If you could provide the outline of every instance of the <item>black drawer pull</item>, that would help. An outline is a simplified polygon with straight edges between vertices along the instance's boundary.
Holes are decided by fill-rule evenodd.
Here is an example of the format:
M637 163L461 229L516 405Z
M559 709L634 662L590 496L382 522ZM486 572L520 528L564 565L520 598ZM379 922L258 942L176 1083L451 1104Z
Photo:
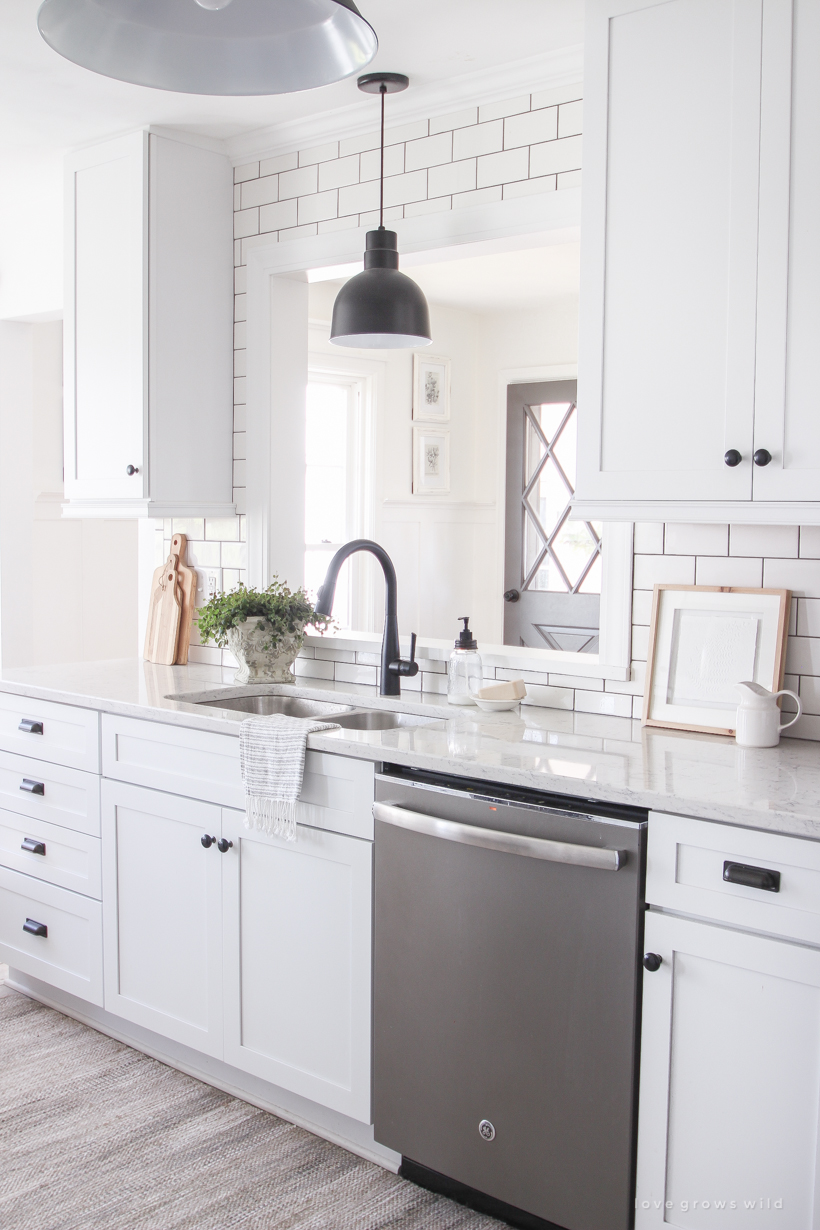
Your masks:
M643 964L645 969L650 972L657 972L663 963L663 959L661 955L656 953L648 952L643 956Z
M18 725L18 729L25 733L36 734L43 735L43 723L33 719L23 718Z
M48 930L47 925L36 921L28 917L23 925L23 931L38 937L47 938L48 934Z
M21 844L21 850L39 855L45 856L46 852L46 848L45 843L31 838L25 838Z
M18 789L31 794L43 796L44 794L44 783L24 778Z
M204 848L209 849L217 840L215 836L210 835L206 833L201 838L201 844Z
M775 892L780 892L781 873L775 870L737 863L725 860L723 867L723 880L728 882L766 891Z
M233 846L233 842L225 838L220 838L217 842L217 847L220 852L224 854Z

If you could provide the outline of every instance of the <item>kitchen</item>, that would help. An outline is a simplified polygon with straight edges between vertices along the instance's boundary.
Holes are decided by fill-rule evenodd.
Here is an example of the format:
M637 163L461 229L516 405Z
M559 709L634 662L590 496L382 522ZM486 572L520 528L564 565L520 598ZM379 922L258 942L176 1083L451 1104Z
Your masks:
M20 53L97 103L94 123L62 143L51 219L6 200L0 262L35 224L54 247L36 277L1 278L0 730L3 765L0 959L10 967L2 1007L63 1023L80 1051L111 1038L154 1084L196 1077L262 1136L289 1122L314 1165L349 1168L367 1198L326 1204L322 1176L297 1211L264 1187L289 1172L272 1139L269 1170L218 1174L234 1195L204 1208L181 1157L153 1190L125 1132L115 1174L157 1203L118 1203L114 1225L225 1225L232 1198L268 1224L531 1226L816 1225L818 1062L816 676L820 541L811 401L816 291L816 5L595 1L511 8L506 27L472 31L457 73L441 51L461 38L454 5L429 13L439 58L424 76L425 39L373 4L381 50L369 69L407 72L410 88L386 94L383 157L377 97L356 91L356 79L265 99L207 99L115 82L61 58L41 41L30 4ZM334 553L351 540L375 540L395 566L393 640L381 618L389 572L360 550L338 572L331 633L307 633L291 683L237 683L234 648L192 635L186 664L143 658L155 581L181 535L200 610L239 584L308 583L313 602ZM674 682L672 638L689 616L739 630L750 601L773 610L748 675L771 692L788 688L781 721L799 718L777 747L735 740L737 700L705 691L697 703ZM382 220L398 234L399 264L427 297L431 345L334 346L336 299L356 282L368 233L375 234ZM239 746L245 718L297 707L339 726L309 732L295 843L247 826ZM448 704L448 668L466 611L486 688L521 680L527 695L505 713ZM7 1224L53 1224L48 1195L15 1184ZM24 1115L34 1072L17 1059L15 1105ZM321 448L334 396L344 408L337 444ZM51 576L66 596L55 620Z

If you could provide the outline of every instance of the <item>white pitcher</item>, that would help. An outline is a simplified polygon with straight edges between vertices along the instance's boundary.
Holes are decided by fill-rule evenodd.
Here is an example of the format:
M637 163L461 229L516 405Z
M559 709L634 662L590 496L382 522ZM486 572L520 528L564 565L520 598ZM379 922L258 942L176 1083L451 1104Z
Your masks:
M801 715L802 707L799 697L793 692L786 689L773 693L756 682L744 681L736 685L741 695L741 701L737 709L736 740L739 745L747 747L772 747L778 745L781 732L795 723ZM783 695L791 696L797 703L797 713L789 722L781 723L781 712L777 704L777 698Z

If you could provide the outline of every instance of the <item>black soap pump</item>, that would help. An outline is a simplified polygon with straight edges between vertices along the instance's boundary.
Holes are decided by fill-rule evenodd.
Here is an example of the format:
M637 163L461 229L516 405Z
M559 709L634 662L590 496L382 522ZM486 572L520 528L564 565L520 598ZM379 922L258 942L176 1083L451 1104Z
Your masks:
M477 644L469 627L469 617L459 617L464 626L455 642L455 647L449 658L447 697L449 703L456 705L470 705L475 703L474 694L481 688L483 680L483 671L481 658L477 650Z

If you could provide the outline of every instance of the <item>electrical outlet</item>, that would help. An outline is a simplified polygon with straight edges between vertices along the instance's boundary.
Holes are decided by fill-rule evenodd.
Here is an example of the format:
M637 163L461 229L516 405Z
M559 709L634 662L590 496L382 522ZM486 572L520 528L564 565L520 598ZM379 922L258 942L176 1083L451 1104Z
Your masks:
M216 572L207 572L207 593L209 599L215 596L218 591L218 577Z

